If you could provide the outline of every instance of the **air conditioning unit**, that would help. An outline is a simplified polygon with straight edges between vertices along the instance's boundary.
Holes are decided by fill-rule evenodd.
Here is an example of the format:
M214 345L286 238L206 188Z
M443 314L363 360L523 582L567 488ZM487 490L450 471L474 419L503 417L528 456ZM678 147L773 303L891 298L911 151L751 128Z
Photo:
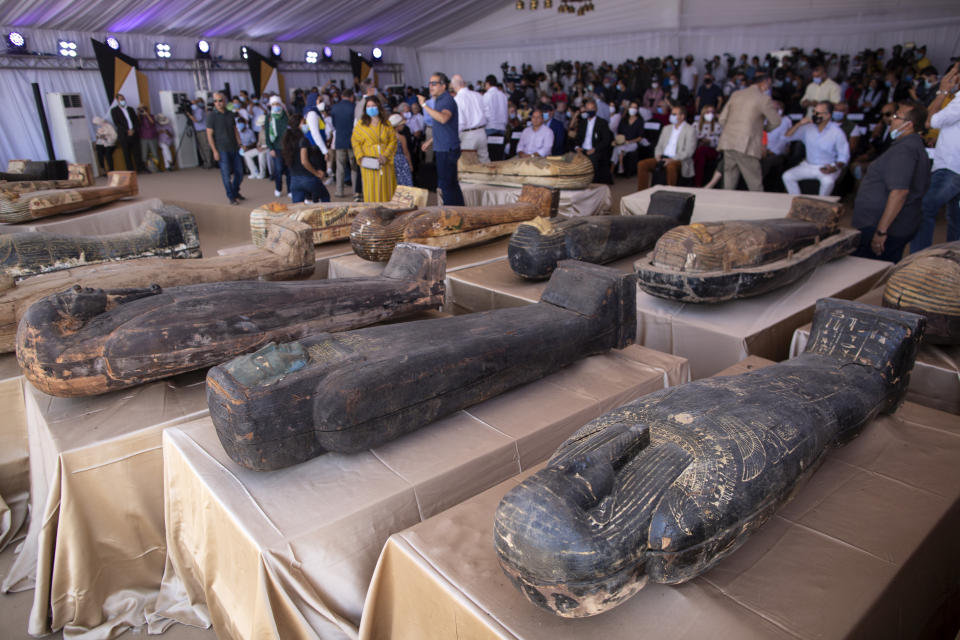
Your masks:
M165 90L159 92L161 112L170 119L174 136L174 144L178 168L185 168L195 167L199 164L195 137L197 133L194 128L193 123L186 115L181 112L180 105L187 105L190 100L188 93Z
M73 163L84 163L93 166L94 175L99 175L90 130L80 94L72 93L46 93L46 106L55 150L57 158Z

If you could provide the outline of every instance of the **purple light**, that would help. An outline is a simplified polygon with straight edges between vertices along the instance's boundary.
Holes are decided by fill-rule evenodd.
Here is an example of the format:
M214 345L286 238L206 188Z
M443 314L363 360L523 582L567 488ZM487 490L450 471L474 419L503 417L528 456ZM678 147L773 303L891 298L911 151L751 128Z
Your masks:
M373 59L378 60L382 59L383 52L382 54L382 49L379 47L374 47L372 50L372 55Z
M210 52L210 44L205 40L199 40L197 44L198 50L202 53L206 54Z
M135 30L158 18L162 13L169 10L167 3L159 2L156 5L141 12L126 16L109 25L107 31L118 33L123 33Z
M332 59L333 55L333 51L331 47L330 46L326 46L323 48L323 52L324 58L328 59Z
M15 47L20 48L25 46L25 40L24 36L20 33L15 31L8 34L8 40L11 45Z
M120 50L120 43L115 37L111 36L106 39L106 43L111 49L116 50Z
M273 44L271 48L272 54L276 57L280 57L282 52L281 47L277 44Z

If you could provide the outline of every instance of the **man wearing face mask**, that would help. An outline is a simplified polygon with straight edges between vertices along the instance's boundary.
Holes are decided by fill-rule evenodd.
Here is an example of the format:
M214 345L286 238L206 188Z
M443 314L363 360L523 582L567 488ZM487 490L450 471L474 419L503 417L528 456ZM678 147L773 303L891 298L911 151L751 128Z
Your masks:
M597 105L594 99L587 99L584 104L584 108L576 125L575 133L571 130L572 145L576 151L585 153L593 165L594 169L594 182L608 184L612 184L609 161L613 137L606 120L599 117L597 113Z
M206 107L203 98L197 98L192 105L190 112L186 114L193 124L195 131L195 137L199 156L202 167L206 169L213 168L214 166L212 154L206 135Z
M807 87L801 99L801 106L807 109L807 117L812 116L815 105L819 102L826 101L836 104L842 100L840 86L827 76L823 66L818 64L813 70L811 82Z
M283 176L287 177L287 192L290 193L290 172L284 161L282 153L282 140L288 126L288 117L281 98L274 94L269 100L270 112L266 123L267 129L266 139L267 145L270 149L271 163L271 169L275 182L274 196L278 198L282 196L283 182Z
M690 90L694 90L697 88L698 76L699 71L694 62L694 55L688 54L685 58L681 68L680 82Z
M806 153L805 158L801 163L783 174L783 181L788 193L796 195L800 194L799 180L814 179L820 183L819 195L824 196L831 194L842 169L850 160L849 146L846 137L838 124L832 121L833 105L825 101L816 104L812 116L803 118L791 127L785 136L787 140L799 139L804 143Z
M554 137L551 150L549 155L562 155L565 151L566 127L555 118L555 111L552 104L548 103L540 107L544 120L544 125L548 127L553 133Z
M771 131L781 124L781 117L768 93L772 85L770 77L759 71L754 77L754 84L747 88L733 93L725 105L719 117L722 132L718 145L718 150L724 153L723 168L724 166L723 185L725 189L737 189L741 173L750 191L762 191L762 174L760 160L763 149L762 141L763 131Z
M489 156L492 161L504 160L504 146L508 115L508 101L506 96L500 89L495 76L491 74L486 77L484 85L486 89L482 95L483 110L486 120L485 131L487 138Z
M215 159L219 164L223 183L230 204L237 205L239 201L246 199L238 192L243 178L243 163L240 153L240 149L242 145L234 114L226 109L225 94L218 92L214 94L214 111L208 115L206 135Z
M922 220L921 202L930 184L930 167L921 135L927 115L925 107L912 102L901 102L894 117L893 144L869 166L857 194L851 225L861 231L860 246L853 255L896 262L901 259L905 246L917 232Z
M702 84L697 91L695 106L697 113L700 113L705 106L712 106L716 110L720 110L723 103L723 92L721 88L715 84L712 75L708 73L704 75Z
M143 166L139 164L139 131L140 123L136 111L128 105L123 94L116 94L116 105L110 111L118 136L117 143L122 150L127 171L141 171Z
M765 186L765 190L779 190L780 176L789 149L790 141L785 138L792 125L792 121L788 118L782 118L780 124L767 134L767 143L761 159L761 168ZM778 101L773 101L778 114L783 115L783 104ZM776 182L775 186L768 184L768 179Z
M637 166L638 190L649 188L651 172L660 164L665 169L667 185L676 186L680 175L688 179L695 176L695 167L693 158L697 145L697 136L694 127L685 121L685 109L678 105L671 108L670 124L663 128L654 151L654 157L640 161Z

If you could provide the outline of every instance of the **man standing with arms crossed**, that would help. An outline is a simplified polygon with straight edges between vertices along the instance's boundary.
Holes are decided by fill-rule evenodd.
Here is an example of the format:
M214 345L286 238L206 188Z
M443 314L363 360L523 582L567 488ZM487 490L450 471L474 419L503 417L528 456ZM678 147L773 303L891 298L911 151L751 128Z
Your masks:
M423 144L422 148L425 152L433 145L437 173L438 189L442 194L444 205L461 206L465 204L462 192L459 186L457 171L457 164L460 154L460 141L458 133L458 105L447 90L449 82L445 74L438 72L431 76L429 83L429 91L433 105L428 104L426 97L418 94L418 100L425 114L429 119L428 123L432 128L434 137Z
M243 178L243 169L242 158L239 151L241 144L239 132L236 126L235 117L233 113L226 110L224 93L216 92L214 96L214 111L207 116L207 123L206 136L212 152L214 160L219 163L222 179L230 204L237 205L239 201L246 199L238 192Z

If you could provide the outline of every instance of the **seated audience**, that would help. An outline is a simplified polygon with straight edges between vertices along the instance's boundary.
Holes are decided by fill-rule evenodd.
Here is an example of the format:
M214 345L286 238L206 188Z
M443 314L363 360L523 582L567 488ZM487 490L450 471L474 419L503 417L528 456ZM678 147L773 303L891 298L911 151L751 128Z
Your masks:
M533 110L530 125L522 133L517 148L517 155L522 158L531 157L539 157L544 158L551 155L554 141L554 134L550 127L544 125L544 111L539 107Z
M694 185L701 188L706 179L707 165L718 158L717 147L722 128L717 118L716 106L708 104L702 107L699 120L695 125L697 140L697 146L694 156L695 174ZM706 84L707 77L703 80Z
M639 112L639 104L635 101L631 101L628 106L626 116L621 118L616 132L615 143L611 159L611 170L620 175L624 174L623 158L625 154L637 151L639 143L643 140L644 128L644 121Z
M799 180L814 179L820 183L819 196L830 195L843 167L849 162L849 146L842 130L832 119L833 106L828 100L816 103L812 116L805 117L792 126L785 135L788 140L799 139L804 143L806 153L805 158L801 163L783 174L783 181L788 193L800 194Z
M695 174L693 158L697 145L696 130L685 120L686 109L678 104L671 109L670 124L661 131L654 153L654 157L641 161L637 166L638 189L643 190L650 186L651 173L658 168L664 169L666 176L666 183L671 186L676 186L679 177L692 178Z

